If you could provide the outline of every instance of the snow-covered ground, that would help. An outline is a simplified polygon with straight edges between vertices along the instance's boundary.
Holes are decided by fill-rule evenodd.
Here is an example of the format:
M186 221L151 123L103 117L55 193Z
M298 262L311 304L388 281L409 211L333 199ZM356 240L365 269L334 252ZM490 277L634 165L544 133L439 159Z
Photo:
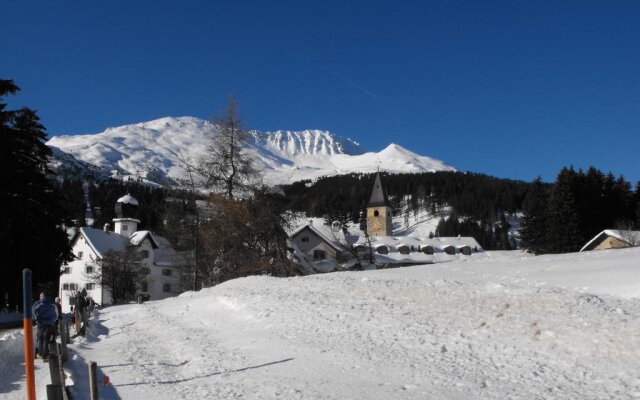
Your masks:
M534 257L518 252L486 252L448 263L375 271L345 272L281 279L263 276L237 279L212 288L162 301L111 307L95 312L88 336L71 344L72 361L69 365L75 399L86 399L86 361L97 361L100 376L108 375L112 384L100 390L103 399L413 399L640 399L640 248L630 249ZM0 339L0 399L24 399L21 333L15 330ZM36 364L40 398L47 382L46 365Z

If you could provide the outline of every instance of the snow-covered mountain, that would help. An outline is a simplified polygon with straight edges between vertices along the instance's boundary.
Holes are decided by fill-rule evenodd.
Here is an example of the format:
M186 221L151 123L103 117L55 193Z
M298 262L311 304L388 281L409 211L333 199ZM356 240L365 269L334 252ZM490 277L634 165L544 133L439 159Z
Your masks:
M159 183L170 182L184 175L184 162L197 163L201 158L206 147L208 135L216 131L215 125L207 121L192 117L166 118L108 129L100 133L83 135L55 136L46 143L55 150L57 159L65 158L80 161L96 167L110 175L123 177L132 176ZM299 131L251 132L248 149L257 167L263 171L266 181L273 184L287 183L305 179L314 179L319 177L354 172L372 172L379 168L385 171L411 173L455 169L441 161L416 154L396 144L391 144L380 152L364 152L357 142L319 129Z

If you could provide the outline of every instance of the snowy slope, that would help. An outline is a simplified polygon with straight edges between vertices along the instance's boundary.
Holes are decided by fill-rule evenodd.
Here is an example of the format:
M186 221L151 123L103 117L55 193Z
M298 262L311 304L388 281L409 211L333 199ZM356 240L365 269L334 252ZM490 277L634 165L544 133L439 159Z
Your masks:
M184 175L181 159L196 163L202 157L208 135L217 129L210 122L191 117L167 118L109 129L101 133L84 135L56 136L46 143L50 146L70 154L76 159L97 166L112 175L141 177L159 183L169 182ZM364 153L357 142L319 130L306 130L297 132L287 131L265 132L252 131L248 150L252 155L257 167L263 171L268 183L287 183L299 180L352 172L371 172L379 168L391 172L416 172L454 169L441 161L422 156L394 144L379 152Z
M640 397L640 277L638 270L640 248L532 257L519 252L488 252L449 263L374 271L335 273L283 279L262 276L237 279L212 288L161 301L104 308L94 315L88 337L74 342L68 372L74 382L74 399L87 399L86 362L94 359L99 365L99 379L106 374L113 384L101 390L101 399L192 399L196 398L307 399L632 399ZM24 398L20 373L21 363L20 334L13 333L0 340L0 397L9 400ZM46 365L38 364L39 392L44 388Z

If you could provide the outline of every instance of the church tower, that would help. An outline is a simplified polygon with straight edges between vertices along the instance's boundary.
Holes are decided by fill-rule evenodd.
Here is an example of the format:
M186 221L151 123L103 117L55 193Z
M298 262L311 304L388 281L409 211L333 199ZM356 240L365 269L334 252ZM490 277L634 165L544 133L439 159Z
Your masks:
M390 206L385 192L382 186L379 171L376 175L375 182L367 208L367 234L370 236L392 236L392 210Z
M137 230L138 225L141 221L133 217L137 216L138 208L138 202L135 198L128 194L116 200L115 210L117 218L113 218L114 226L114 232L120 235L128 237Z

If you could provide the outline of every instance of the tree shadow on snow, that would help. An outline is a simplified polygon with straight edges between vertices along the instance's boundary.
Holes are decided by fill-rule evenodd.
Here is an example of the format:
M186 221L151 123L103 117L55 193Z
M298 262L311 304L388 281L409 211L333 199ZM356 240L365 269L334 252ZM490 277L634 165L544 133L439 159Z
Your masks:
M192 380L206 378L218 375L247 371L247 370L261 368L269 366L294 360L294 358L288 358L281 360L272 362L254 366L251 366L234 370L226 371L216 372L209 374L196 376L188 378L166 381L147 382L131 383L119 384L121 385L114 385L118 387L131 386L153 384L174 384L191 381ZM179 365L168 365L177 367L186 364L185 362Z
M75 351L69 348L69 361L64 366L65 371L71 378L74 384L68 387L72 398L80 399L87 398L90 392L88 362ZM102 400L122 400L114 386L110 384L106 385L102 384L105 374L103 370L104 366L97 365L97 369L96 373L97 377L99 397Z

